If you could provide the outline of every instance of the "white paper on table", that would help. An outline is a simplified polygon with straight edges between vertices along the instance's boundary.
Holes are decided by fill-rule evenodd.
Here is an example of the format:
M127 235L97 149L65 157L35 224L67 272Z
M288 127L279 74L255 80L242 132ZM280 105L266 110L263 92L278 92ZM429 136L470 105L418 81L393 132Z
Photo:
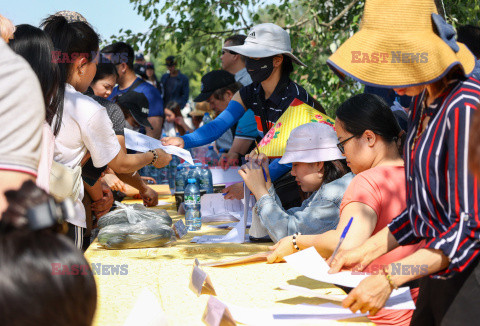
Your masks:
M385 309L396 310L408 309L412 310L416 309L415 304L411 296L410 289L409 287L403 287L396 290L393 290L391 294L384 307ZM339 302L343 301L348 295L332 295L322 294L310 289L303 287L291 285L281 285L280 288L284 290L290 291L298 294L311 296L323 299Z
M241 168L237 166L232 166L234 167L230 167L226 170L220 167L211 167L210 170L212 174L213 183L214 185L219 184L226 184L243 182L243 180L238 173L238 170Z
M225 223L227 224L215 225L209 225L209 227L214 228L222 229L226 229L235 227L237 223ZM250 228L252 224L252 211L250 210L248 214L247 223L247 228ZM241 215L239 213L239 218L235 220L239 220ZM235 218L237 217L235 216L234 216Z
M156 295L146 288L141 292L135 304L125 322L123 326L134 326L139 325L152 326L164 326L168 325L167 318Z
M242 200L228 200L220 193L215 193L213 194L206 194L201 197L201 210L202 222L232 221L238 221L240 217L238 214L238 217L233 214L235 213L241 213L243 208Z
M248 242L249 237L246 233L246 220L245 216L249 217L248 216L248 212L250 208L250 192L244 184L244 207L243 214L240 218L239 221L230 232L225 235L206 235L194 237L190 242L203 243L219 243L226 242L241 243Z
M305 304L289 306L283 306L282 308L270 309L252 308L239 306L223 302L232 316L237 322L248 325L291 325L296 320L338 320L366 316L366 314L357 313L353 314L350 310L334 304L328 303L320 305L307 305Z
M324 259L316 250L313 246L309 248L285 257L284 258L290 266L291 266L301 274L313 279L323 282L330 283L353 288L357 286L360 282L369 275L355 275L348 271L341 272L334 274L329 274L328 271L330 268Z
M342 307L336 304L330 303L324 303L326 304L315 305L311 305L303 304L291 306L284 307L280 309L275 309L273 312L273 319L286 319L290 320L299 319L305 320L306 319L339 320L342 319L354 318L364 316L368 314L357 313L353 313L348 309Z
M162 145L161 141L126 128L124 128L126 148L140 152L145 152L159 148L164 150L166 153L178 156L193 165L194 163L191 154L186 150L182 148L174 146L166 146Z
M162 201L159 200L157 206L161 206L172 205L175 203L170 202Z

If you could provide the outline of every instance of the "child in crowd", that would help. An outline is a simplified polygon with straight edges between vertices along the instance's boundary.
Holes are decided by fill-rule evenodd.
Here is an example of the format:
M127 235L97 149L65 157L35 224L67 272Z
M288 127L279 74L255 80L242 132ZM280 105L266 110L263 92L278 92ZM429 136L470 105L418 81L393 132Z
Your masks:
M176 101L171 101L166 104L164 111L165 115L164 132L167 137L174 137L178 132L180 136L186 135L186 132L191 132L194 130L188 126L185 121L181 112L180 106Z
M340 208L340 220L336 229L317 235L296 235L296 242L300 250L314 246L323 257L330 257L338 242L341 234L351 217L354 217L347 236L341 246L345 250L358 247L384 227L406 208L406 189L404 163L399 151L404 134L387 104L378 96L370 94L360 94L349 99L340 106L336 113L336 132L339 140L338 147L346 157L347 164L356 175L345 192ZM382 309L374 316L368 316L378 325L409 325L414 310L388 310ZM413 245L403 246L373 261L365 270L378 273L378 268L409 255L422 247L423 243ZM274 251L268 258L269 262L280 262L285 256L295 252L293 237L289 235L273 247ZM418 295L418 284L412 284L412 296L415 300Z
M342 154L336 146L337 139L334 127L324 124L315 122L302 125L296 128L291 133L286 148L285 153L279 163L283 164L292 163L292 173L304 193L312 193L310 197L302 203L301 207L295 207L288 210L284 210L271 182L268 166L268 158L263 154L257 155L249 154L248 159L256 164L245 164L239 172L245 183L257 199L254 209L271 238L275 242L286 236L296 233L307 234L320 234L336 228L339 218L340 204L345 191L353 177L348 168ZM263 176L263 168L266 172L267 182Z

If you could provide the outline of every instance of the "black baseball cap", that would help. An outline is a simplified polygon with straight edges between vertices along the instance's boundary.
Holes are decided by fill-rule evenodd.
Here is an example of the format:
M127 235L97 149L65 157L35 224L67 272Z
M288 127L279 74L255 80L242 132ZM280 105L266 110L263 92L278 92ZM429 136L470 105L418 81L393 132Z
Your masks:
M121 96L118 97L116 103L121 106L124 110L128 110L135 120L142 126L152 128L152 127L148 120L149 110L149 104L148 100L144 94L134 91L130 91Z
M224 70L214 70L204 75L201 79L201 92L194 100L194 102L202 102L208 100L213 93L217 90L235 83L236 81L234 75Z

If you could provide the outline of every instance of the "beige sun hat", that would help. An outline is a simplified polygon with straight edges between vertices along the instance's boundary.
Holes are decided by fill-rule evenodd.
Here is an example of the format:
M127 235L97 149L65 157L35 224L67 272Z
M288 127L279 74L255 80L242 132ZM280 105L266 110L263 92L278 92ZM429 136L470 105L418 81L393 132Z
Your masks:
M473 71L475 64L475 58L465 45L455 41L455 32L452 26L447 24L437 13L437 9L433 0L404 0L400 1L386 0L366 0L360 31L356 33L350 38L328 59L327 64L342 78L346 75L364 84L382 87L405 87L432 83L444 77L452 67L459 65L467 77Z

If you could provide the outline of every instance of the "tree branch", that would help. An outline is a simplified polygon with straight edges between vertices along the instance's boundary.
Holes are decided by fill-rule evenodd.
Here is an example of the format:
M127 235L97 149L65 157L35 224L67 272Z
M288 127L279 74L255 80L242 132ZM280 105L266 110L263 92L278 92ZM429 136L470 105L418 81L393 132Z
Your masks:
M333 19L328 23L318 23L322 26L327 27L331 27L345 15L349 12L348 11L360 0L353 0ZM322 11L318 11L314 16L300 21L294 24L286 26L285 28L289 28L296 27L303 25L310 21L322 13Z

